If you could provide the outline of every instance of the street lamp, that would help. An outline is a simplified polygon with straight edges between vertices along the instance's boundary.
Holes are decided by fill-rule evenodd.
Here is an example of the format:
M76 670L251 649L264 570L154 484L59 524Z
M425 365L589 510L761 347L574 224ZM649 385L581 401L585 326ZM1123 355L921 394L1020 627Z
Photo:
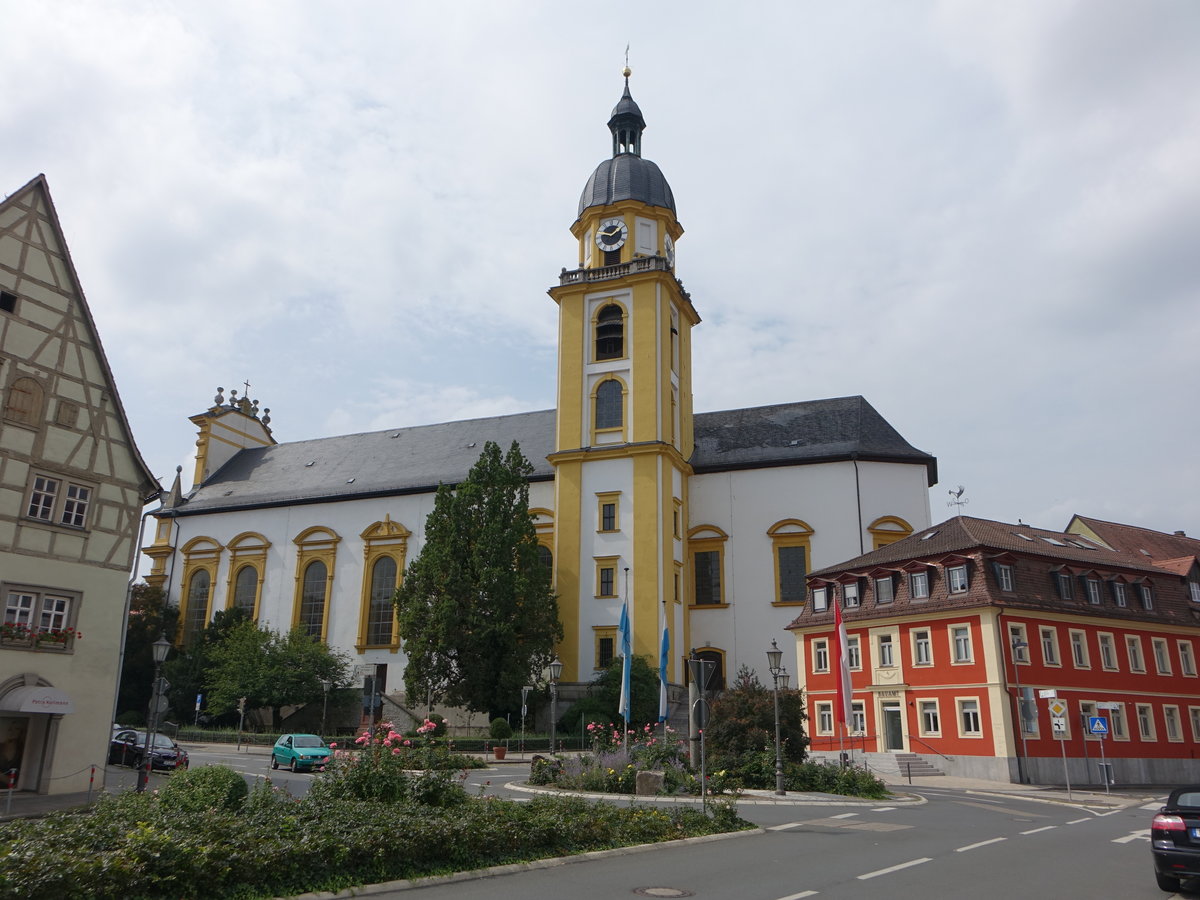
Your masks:
M1018 760L1018 773L1020 782L1025 783L1027 779L1025 770L1027 763L1027 747L1024 723L1023 696L1020 681L1018 661L1018 654L1029 647L1028 643L1022 640L1019 635L1013 635L1011 639L1012 659L1016 689L1017 725L1020 737L1022 750Z
M549 682L551 704L550 723L550 754L555 753L556 735L557 703L557 691L558 681L562 673L563 665L557 656L549 665L550 683Z
M329 694L332 684L332 680L322 679L321 683L323 688L324 695L323 700L323 707L321 725L321 736L324 737L326 727L327 707Z
M775 768L776 784L775 793L780 796L785 795L783 767L782 763L779 703L779 693L781 676L786 679L786 673L781 664L783 652L777 646L776 640L772 639L771 648L766 651L768 666L774 682L774 714L775 736Z
M149 774L153 764L153 754L162 698L161 666L168 654L172 643L166 639L165 632L160 634L160 638L151 645L154 672L152 686L152 693L148 718L148 730L145 749L146 767L140 769L136 791L144 792L149 778Z

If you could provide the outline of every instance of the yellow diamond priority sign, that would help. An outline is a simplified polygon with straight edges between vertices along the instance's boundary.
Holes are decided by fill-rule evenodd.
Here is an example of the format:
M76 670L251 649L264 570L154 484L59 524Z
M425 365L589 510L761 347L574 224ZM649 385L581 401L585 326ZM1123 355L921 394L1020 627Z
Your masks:
M1064 717L1067 713L1067 703L1063 700L1055 698L1049 701L1048 708L1051 715L1057 717Z

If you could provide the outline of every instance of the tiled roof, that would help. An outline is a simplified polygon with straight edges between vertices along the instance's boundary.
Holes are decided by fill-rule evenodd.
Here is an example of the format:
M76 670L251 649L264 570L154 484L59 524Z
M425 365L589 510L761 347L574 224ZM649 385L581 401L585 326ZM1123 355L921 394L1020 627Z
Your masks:
M240 451L173 511L178 515L431 491L441 483L459 483L467 474L489 439L506 450L515 439L534 467L533 480L551 480L554 472L546 457L554 450L555 410L541 411L316 439ZM924 465L935 480L936 458L912 447L864 398L858 396L698 414L694 416L695 451L690 461L696 473L803 464L844 459L883 460Z
M1170 534L1136 526L1121 524L1077 515L1072 518L1083 524L1105 543L1114 549L1130 553L1136 553L1158 560L1200 555L1200 539L1192 538L1180 533Z

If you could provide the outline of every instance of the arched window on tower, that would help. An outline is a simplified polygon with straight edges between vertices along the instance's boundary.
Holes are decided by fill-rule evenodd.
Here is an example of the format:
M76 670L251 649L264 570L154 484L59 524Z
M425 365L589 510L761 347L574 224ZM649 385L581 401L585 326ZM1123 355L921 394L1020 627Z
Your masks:
M600 310L596 319L596 338L595 357L597 361L622 358L624 354L623 347L623 310L617 304L609 304Z
M615 379L607 379L598 385L595 397L595 430L614 429L621 428L623 424L623 407L624 391L621 382Z

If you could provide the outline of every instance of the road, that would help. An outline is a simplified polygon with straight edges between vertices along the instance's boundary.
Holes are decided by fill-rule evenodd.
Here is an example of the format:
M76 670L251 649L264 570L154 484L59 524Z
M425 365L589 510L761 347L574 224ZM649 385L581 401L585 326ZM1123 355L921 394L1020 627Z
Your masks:
M885 892L890 900L969 897L973 900L1011 900L1015 897L1132 900L1169 898L1155 886L1149 852L1149 822L1161 801L1142 796L1127 808L1107 811L1014 796L939 788L930 780L908 789L917 801L896 804L847 801L824 805L741 802L738 812L764 830L705 842L684 842L493 877L376 894L422 900L462 900L518 895L525 900L595 900L631 896L719 898L723 900L800 900L804 898L857 898ZM192 765L224 761L253 779L267 776L299 797L317 775L270 770L267 755L222 751L192 753ZM531 795L509 786L526 778L524 767L497 767L469 772L467 789L521 800ZM1200 883L1195 890L1177 896L1200 898Z

